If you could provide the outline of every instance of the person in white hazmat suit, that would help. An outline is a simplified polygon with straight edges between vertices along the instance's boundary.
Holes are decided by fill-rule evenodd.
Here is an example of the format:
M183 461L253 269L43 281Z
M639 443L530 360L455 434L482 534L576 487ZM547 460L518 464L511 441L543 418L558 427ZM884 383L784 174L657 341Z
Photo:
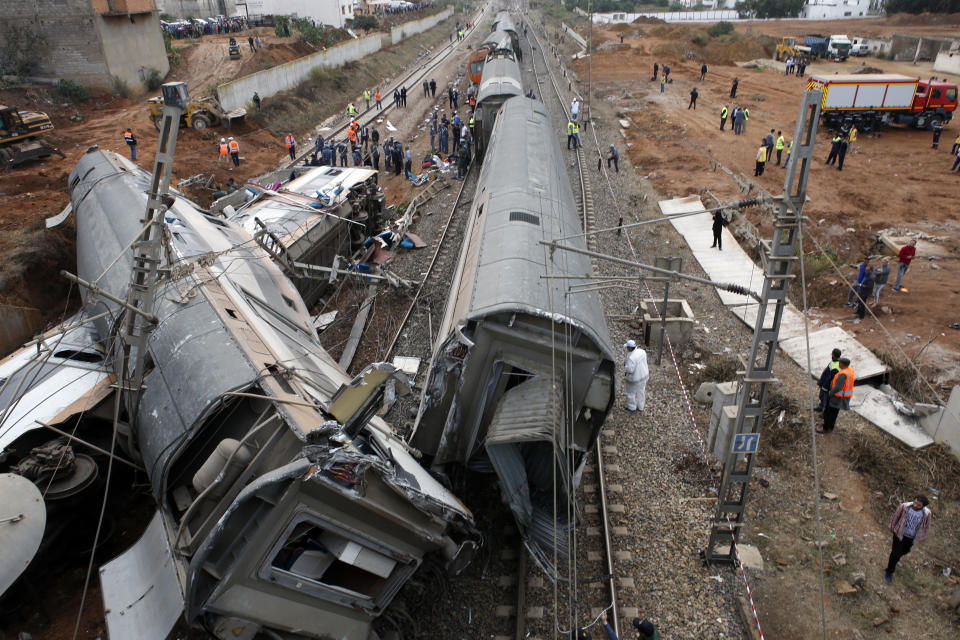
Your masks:
M626 342L624 346L628 351L625 366L625 384L626 406L627 411L643 411L645 404L645 389L649 376L646 354L642 348L638 348L635 341L631 339Z

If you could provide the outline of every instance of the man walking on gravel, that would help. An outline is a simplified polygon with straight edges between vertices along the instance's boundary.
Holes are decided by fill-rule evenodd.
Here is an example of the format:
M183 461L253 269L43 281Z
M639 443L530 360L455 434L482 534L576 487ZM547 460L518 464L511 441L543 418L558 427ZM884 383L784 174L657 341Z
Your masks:
M638 348L635 341L630 339L623 345L628 351L625 364L625 385L626 407L627 411L642 411L645 406L645 389L649 376L646 354L642 348Z
M823 428L817 431L825 434L833 431L840 409L849 410L855 379L855 374L851 367L849 358L843 357L839 359L840 370L833 377L828 395L828 401L823 413Z
M912 502L901 503L896 510L889 528L893 535L892 546L885 572L884 580L888 584L892 583L893 574L900 559L910 551L914 542L921 542L925 539L929 532L932 514L928 507L929 501L923 494L916 496Z

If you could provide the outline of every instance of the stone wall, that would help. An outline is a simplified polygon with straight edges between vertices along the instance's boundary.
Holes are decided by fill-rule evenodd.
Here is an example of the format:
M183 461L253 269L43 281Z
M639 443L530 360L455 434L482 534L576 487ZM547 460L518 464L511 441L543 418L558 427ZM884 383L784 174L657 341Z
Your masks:
M153 8L155 0L33 0L29 2L6 2L4 8L6 20L16 25L31 26L38 30L44 42L36 48L38 67L31 75L42 78L68 78L89 87L111 88L112 75L120 76L132 89L138 89L142 84L146 69L155 68L164 76L169 69L157 13Z

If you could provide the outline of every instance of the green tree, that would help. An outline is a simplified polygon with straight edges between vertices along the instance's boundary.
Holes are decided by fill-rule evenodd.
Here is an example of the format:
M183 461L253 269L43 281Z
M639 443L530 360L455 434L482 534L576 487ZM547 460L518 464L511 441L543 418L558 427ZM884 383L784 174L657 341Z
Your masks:
M768 18L798 17L805 4L805 0L746 0L741 3L737 3L736 9L742 13L747 13L757 18L763 19Z
M951 13L960 12L960 0L888 0L885 5L887 14L891 14L903 12L907 13L916 14L925 12L936 13Z

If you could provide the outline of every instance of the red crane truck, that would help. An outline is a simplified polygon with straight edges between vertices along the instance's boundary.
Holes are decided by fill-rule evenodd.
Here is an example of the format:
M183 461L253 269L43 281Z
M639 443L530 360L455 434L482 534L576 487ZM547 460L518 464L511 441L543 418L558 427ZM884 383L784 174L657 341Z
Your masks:
M933 79L927 80L896 74L848 74L844 75L811 75L806 89L819 89L823 91L821 119L831 128L838 129L855 125L859 131L866 132L879 129L883 124L901 124L923 129L931 129L951 120L958 104L958 86L954 83Z

